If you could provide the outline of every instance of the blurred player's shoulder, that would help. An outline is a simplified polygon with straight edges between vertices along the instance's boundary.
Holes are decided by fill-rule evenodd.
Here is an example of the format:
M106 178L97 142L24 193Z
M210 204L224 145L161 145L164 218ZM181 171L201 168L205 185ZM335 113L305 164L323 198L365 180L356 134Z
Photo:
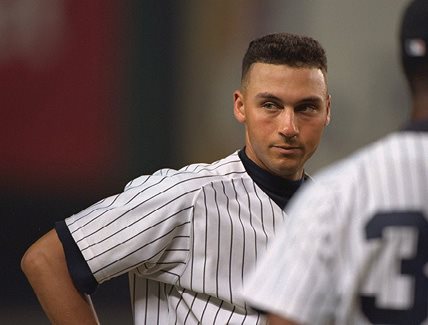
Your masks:
M331 186L337 183L342 183L346 181L361 181L355 178L361 171L362 168L370 167L370 165L374 165L380 159L386 159L390 156L395 156L394 152L385 149L389 147L393 148L399 144L399 142L403 141L403 132L396 132L377 140L357 150L353 153L325 167L315 174L313 176L314 181L320 186Z

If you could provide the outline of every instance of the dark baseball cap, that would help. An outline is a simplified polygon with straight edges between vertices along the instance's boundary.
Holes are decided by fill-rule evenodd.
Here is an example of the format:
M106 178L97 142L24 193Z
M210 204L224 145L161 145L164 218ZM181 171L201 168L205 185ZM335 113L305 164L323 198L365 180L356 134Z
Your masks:
M401 53L404 60L412 60L423 61L428 60L428 0L416 0L410 2L405 9L402 18L400 34L401 48Z

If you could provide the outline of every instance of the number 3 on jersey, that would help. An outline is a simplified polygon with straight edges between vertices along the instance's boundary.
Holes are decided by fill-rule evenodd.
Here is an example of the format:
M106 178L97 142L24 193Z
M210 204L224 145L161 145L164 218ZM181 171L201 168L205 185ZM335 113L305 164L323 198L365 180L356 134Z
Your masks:
M383 236L383 231L389 227L413 227L417 232L417 242L416 251L411 258L399 261L401 275L411 277L413 281L413 304L407 309L399 309L378 308L376 304L376 297L360 295L360 299L362 311L371 323L379 324L419 324L427 318L428 312L428 279L425 273L425 266L428 261L428 222L421 211L402 211L400 212L389 212L377 213L367 224L365 230L367 240L380 240Z

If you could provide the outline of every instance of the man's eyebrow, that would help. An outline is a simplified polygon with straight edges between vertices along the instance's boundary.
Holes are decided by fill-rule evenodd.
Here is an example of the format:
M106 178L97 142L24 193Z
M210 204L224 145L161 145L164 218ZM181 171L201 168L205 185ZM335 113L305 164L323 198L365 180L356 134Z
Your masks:
M256 98L265 99L279 100L281 99L271 93L267 92L262 92L255 95Z
M316 103L322 102L323 99L317 96L310 96L308 97L303 98L297 102L300 102L298 103L311 102L318 102Z
M256 96L255 97L259 99L267 99L272 100L281 101L281 99L273 94L268 92L263 92L256 94ZM322 102L323 98L316 96L307 96L309 97L305 97L297 101L297 103L303 103L307 102L318 103Z

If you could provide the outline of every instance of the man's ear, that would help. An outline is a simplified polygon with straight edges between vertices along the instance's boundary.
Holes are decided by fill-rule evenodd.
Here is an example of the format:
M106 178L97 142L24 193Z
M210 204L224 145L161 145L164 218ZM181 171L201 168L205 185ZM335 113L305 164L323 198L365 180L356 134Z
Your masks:
M326 106L327 112L326 119L324 124L325 126L329 125L331 117L330 109L331 107L331 96L332 95L328 94Z
M240 90L236 90L233 94L234 98L234 115L237 121L241 123L245 123L246 119L245 114L244 100L243 95Z

